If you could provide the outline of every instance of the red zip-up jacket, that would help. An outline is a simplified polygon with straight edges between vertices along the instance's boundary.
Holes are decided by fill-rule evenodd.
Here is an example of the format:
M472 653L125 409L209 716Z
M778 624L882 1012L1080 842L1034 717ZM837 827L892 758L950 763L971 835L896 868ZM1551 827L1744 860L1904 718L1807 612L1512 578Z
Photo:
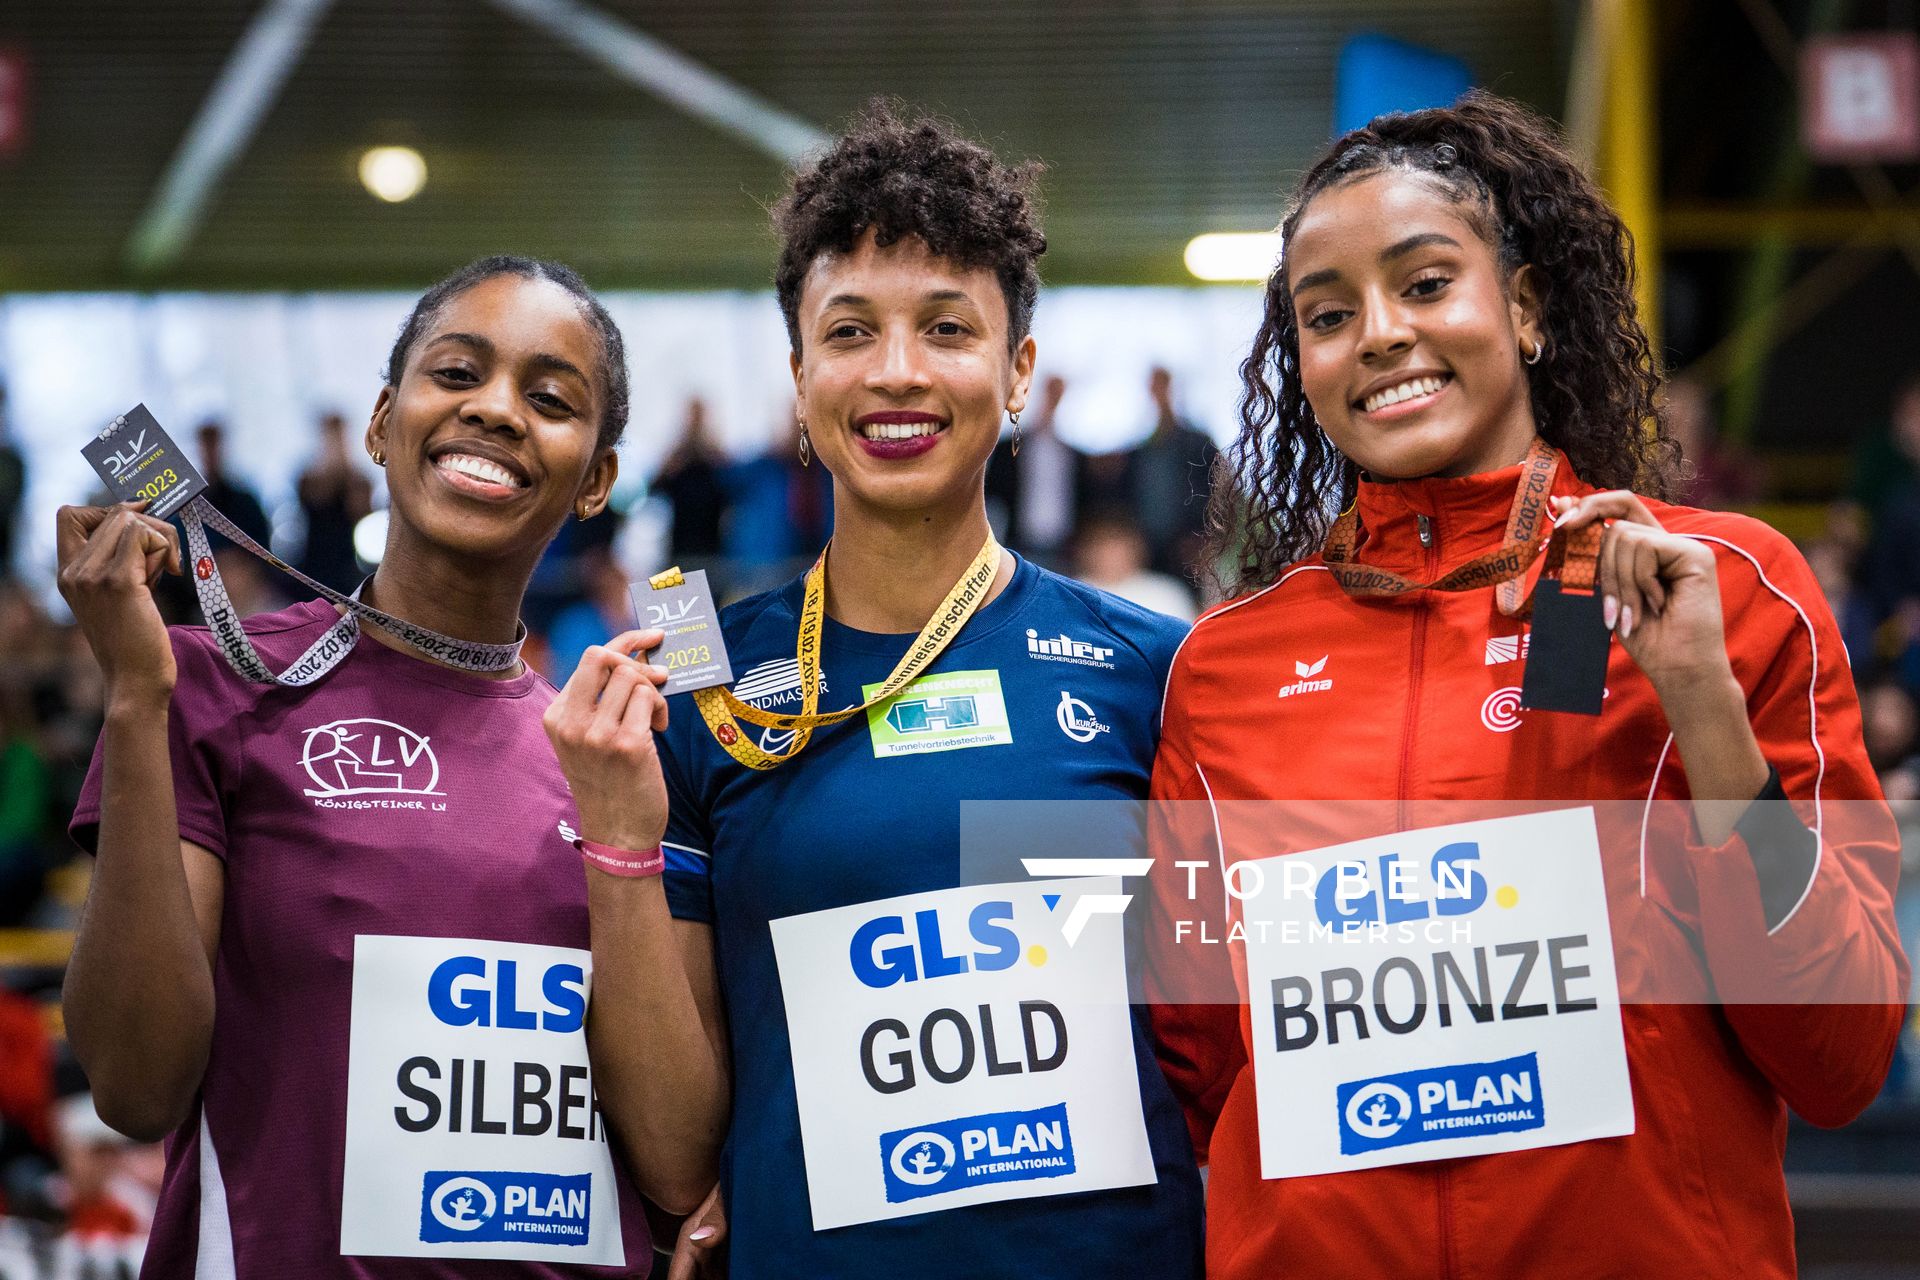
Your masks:
M1714 547L1730 658L1761 747L1794 811L1820 836L1815 864L1791 913L1768 926L1754 860L1741 834L1705 849L1692 832L1685 774L1656 693L1620 644L1611 646L1604 711L1599 717L1518 710L1522 624L1499 613L1493 589L1349 598L1317 556L1291 567L1266 589L1224 604L1201 619L1173 662L1152 795L1208 810L1226 859L1273 854L1274 830L1321 800L1382 800L1379 830L1331 832L1325 843L1460 819L1439 801L1594 801L1618 973L1635 1130L1626 1137L1265 1182L1261 1174L1244 957L1237 945L1211 949L1231 959L1242 1005L1166 1005L1155 1011L1166 1066L1209 1167L1207 1273L1218 1280L1280 1277L1793 1276L1796 1262L1782 1167L1788 1106L1816 1125L1845 1124L1877 1094L1899 1035L1908 972L1892 916L1898 838L1863 749L1857 699L1840 637L1810 570L1786 538L1751 518L1647 502L1663 527ZM1360 486L1361 562L1425 582L1499 545L1520 473L1516 468L1464 478ZM1562 460L1552 491L1589 493ZM1155 867L1160 906L1185 874ZM1279 698L1298 665L1314 674L1310 685ZM1664 838L1678 857L1646 857Z

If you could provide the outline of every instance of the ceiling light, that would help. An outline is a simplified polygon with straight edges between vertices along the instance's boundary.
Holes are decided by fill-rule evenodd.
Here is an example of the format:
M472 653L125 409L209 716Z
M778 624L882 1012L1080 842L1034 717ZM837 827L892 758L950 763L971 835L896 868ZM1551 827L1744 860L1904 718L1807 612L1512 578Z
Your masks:
M1186 246L1184 258L1187 269L1199 280L1214 282L1264 282L1269 278L1281 256L1281 235L1277 232L1240 232L1236 233L1208 233L1197 236Z
M383 146L367 149L360 158L358 169L359 178L369 193L384 201L398 203L411 199L424 187L427 177L426 161L418 151L405 146Z

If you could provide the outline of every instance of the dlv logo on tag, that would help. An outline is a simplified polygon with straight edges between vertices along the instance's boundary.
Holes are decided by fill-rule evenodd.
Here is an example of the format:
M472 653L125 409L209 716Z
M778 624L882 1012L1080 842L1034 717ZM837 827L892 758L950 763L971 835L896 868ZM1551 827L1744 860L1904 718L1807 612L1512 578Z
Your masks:
M684 619L692 613L697 603L694 599L689 599L663 604L651 604L647 606L649 623L655 626L661 626Z
M106 455L104 461L116 478L135 464L146 448L147 431L143 429L138 437L123 450L117 450Z

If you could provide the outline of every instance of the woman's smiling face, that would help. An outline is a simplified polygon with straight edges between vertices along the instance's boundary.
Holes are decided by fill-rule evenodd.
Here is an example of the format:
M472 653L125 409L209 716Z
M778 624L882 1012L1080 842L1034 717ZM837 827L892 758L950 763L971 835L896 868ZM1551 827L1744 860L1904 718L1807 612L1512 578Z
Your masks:
M1300 383L1316 419L1336 448L1369 474L1384 479L1475 474L1519 462L1536 432L1521 352L1533 352L1543 335L1530 269L1506 270L1470 215L1475 206L1457 198L1440 181L1390 168L1323 190L1301 212L1283 264L1297 322Z
M543 547L577 504L603 505L616 469L613 452L597 443L605 393L599 370L602 341L576 298L554 282L505 274L485 279L451 298L432 317L408 355L399 385L383 390L368 431L368 444L387 455L387 480L395 515L430 542L465 554L499 556Z
M1032 376L1034 345L1031 337L1010 345L1008 307L996 273L985 267L962 267L933 253L915 236L881 248L870 231L846 254L824 254L815 260L802 285L797 312L801 349L792 361L800 414L814 449L835 479L838 498L888 513L953 510L977 499L1004 414L1023 408Z

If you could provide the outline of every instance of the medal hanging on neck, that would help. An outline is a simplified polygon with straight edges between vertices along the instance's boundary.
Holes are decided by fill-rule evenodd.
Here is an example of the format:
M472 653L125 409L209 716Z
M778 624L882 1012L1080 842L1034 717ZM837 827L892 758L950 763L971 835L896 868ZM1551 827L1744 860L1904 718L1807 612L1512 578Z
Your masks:
M311 579L252 539L201 495L207 486L181 450L142 403L116 419L82 451L119 502L149 501L148 513L162 519L177 513L185 530L186 561L205 618L230 668L242 678L258 683L297 688L317 682L344 660L357 641L361 617L370 621L420 653L460 670L492 674L514 668L527 633L522 623L512 644L485 644L457 639L405 621L361 601L365 583L350 596ZM219 572L204 528L208 526L347 612L284 671L275 675L247 636Z
M990 533L975 559L871 698L836 711L818 713L827 554L824 549L806 577L796 648L802 700L800 713L772 714L749 705L724 686L695 691L695 702L715 739L732 758L748 768L766 772L797 756L806 746L814 729L842 722L896 696L934 662L984 602L999 569L1002 549ZM783 751L769 752L750 742L740 727L741 721L760 727L792 732L791 741Z
M1420 590L1458 592L1493 586L1499 613L1532 624L1522 688L1522 708L1598 715L1602 707L1610 635L1603 623L1596 585L1598 556L1605 529L1597 523L1570 534L1549 529L1548 500L1562 455L1537 436L1527 452L1500 546L1425 583L1356 561L1361 535L1356 507L1349 507L1334 523L1322 552L1324 565L1347 594L1360 597L1393 597ZM1525 577L1544 551L1546 559L1533 592L1525 591Z

